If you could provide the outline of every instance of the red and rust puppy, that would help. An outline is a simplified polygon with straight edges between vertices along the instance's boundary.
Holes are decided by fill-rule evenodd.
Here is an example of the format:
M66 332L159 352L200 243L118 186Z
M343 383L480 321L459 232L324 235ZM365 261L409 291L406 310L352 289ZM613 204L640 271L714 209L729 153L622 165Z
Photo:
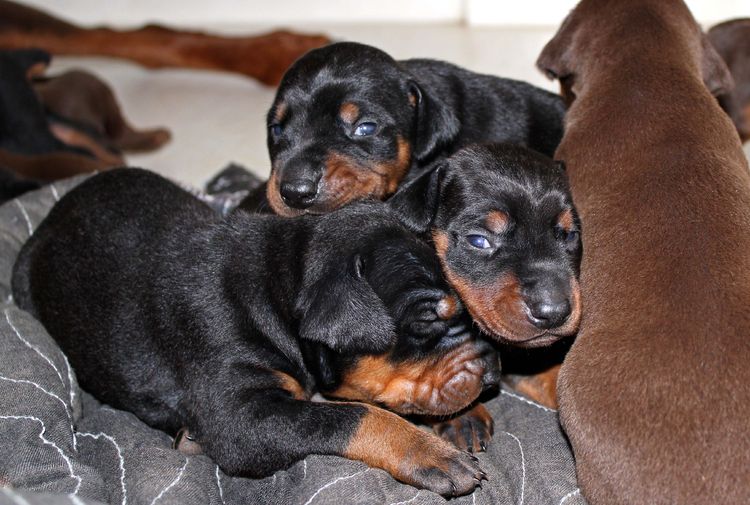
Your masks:
M47 114L53 134L69 145L77 145L97 154L98 158L103 159L107 153L115 155L122 151L148 151L156 149L168 142L171 136L168 130L161 128L149 130L135 130L125 118L114 94L108 85L96 76L85 71L73 70L54 76L36 76L32 83L35 91Z
M579 334L563 364L558 387L561 420L573 447L581 491L591 505L746 503L750 500L750 440L747 423L750 416L750 235L750 171L732 124L711 93L731 85L726 67L706 39L682 0L584 0L574 9L538 58L538 66L549 75L560 79L573 101L566 117L565 135L556 154L566 165L569 182L582 222L586 250L581 269L581 286L587 309Z
M74 146L67 145L53 134L44 109L34 92L30 81L47 67L50 57L46 52L34 49L11 51L0 51L0 121L0 166L7 172L0 180L0 192L7 195L16 194L25 187L32 187L42 182L107 168L122 162L121 158L109 155L106 160L94 157L90 151Z
M721 106L731 117L743 142L750 140L750 19L745 18L727 21L711 28L708 33L709 40L727 65L734 81L734 88L725 90L718 96Z
M499 363L493 347L465 329L460 307L441 275L439 262L433 251L406 228L380 203L357 203L323 217L286 218L235 213L225 220L185 191L155 174L135 169L121 169L96 175L64 196L25 245L14 268L13 293L18 305L34 312L71 359L82 387L115 407L130 410L152 426L172 432L185 426L195 441L228 475L265 476L311 454L336 454L385 469L401 481L446 495L468 494L484 476L474 457L375 404L406 414L447 415L469 408L484 389L498 385ZM467 448L481 449L491 429L491 420L482 406L473 408L458 432L445 434ZM309 397L316 391L353 402L312 402Z
M255 36L237 37L223 37L200 32L180 31L157 25L149 25L133 30L116 30L104 26L85 28L55 17L45 12L15 2L0 0L0 48L13 49L32 47L42 48L53 54L70 55L92 55L109 56L128 59L152 68L173 67L195 68L233 72L257 79L268 85L276 85L288 67L300 56L309 50L328 43L329 39L325 36L300 34L282 30Z
M409 228L418 233L430 236L440 258L445 276L458 294L474 320L488 336L514 347L534 347L547 346L564 337L573 335L578 328L582 308L578 277L582 251L579 222L562 165L543 155L519 146L500 145L468 146L403 186L388 202ZM556 366L543 377L534 377L515 386L544 404L555 406Z
M369 198L384 199L394 193L401 182L411 174L472 142L508 142L526 146L551 155L562 137L563 102L560 97L522 82L474 73L445 62L421 59L397 61L381 50L367 45L346 42L334 44L311 51L297 61L285 74L268 115L268 145L272 172L265 192L272 211L285 216L329 212L351 201Z

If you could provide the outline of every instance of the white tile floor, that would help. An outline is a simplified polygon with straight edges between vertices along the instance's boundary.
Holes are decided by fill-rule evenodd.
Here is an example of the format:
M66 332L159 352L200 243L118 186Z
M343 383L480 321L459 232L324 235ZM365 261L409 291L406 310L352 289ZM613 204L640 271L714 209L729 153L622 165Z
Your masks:
M232 161L242 164L265 177L269 170L265 144L265 113L273 98L274 90L244 77L213 72L181 70L148 70L126 62L100 58L86 58L58 57L53 63L51 73L77 67L92 71L110 83L133 124L140 127L165 126L172 131L173 139L166 147L152 153L128 156L131 165L149 168L168 176L199 186L223 166ZM534 62L542 47L553 34L557 27L535 28L469 28L457 25L351 25L307 26L294 27L306 31L321 31L337 39L359 41L380 47L399 59L414 57L427 57L447 60L473 70L527 81L554 91L556 86L535 69ZM233 33L258 31L258 28L224 30ZM746 146L746 152L750 155L750 146Z

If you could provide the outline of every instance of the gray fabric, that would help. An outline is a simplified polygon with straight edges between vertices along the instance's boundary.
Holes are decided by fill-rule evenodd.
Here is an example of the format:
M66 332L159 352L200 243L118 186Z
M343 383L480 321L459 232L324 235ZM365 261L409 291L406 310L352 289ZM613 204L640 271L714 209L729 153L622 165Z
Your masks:
M382 470L370 468L360 462L325 456L312 456L271 477L259 480L226 477L207 456L186 456L169 448L173 440L162 432L150 428L129 413L111 409L80 390L67 359L39 323L11 303L9 286L12 263L25 239L59 197L81 179L54 184L0 207L0 504L108 503L113 504L288 504L311 505L336 504L444 504L442 497L398 483ZM490 480L472 495L450 501L455 504L504 505L579 505L585 502L577 490L571 453L558 425L557 413L539 406L511 392L504 391L487 405L496 420L496 433L487 453L479 456Z

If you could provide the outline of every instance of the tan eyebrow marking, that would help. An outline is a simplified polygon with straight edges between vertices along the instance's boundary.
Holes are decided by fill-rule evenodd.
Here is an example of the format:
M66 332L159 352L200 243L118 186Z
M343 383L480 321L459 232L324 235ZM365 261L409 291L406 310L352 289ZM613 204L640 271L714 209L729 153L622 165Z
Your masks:
M274 115L274 120L277 124L278 123L282 122L286 114L287 110L287 104L284 102L280 102L276 107Z
M497 210L492 210L494 211L490 211L486 219L485 223L489 231L496 233L500 233L506 229L508 225L510 220L509 215L505 212Z
M358 118L359 114L359 107L355 104L350 102L346 102L341 105L339 112L339 117L347 123L352 123Z
M569 232L573 227L574 223L573 214L571 209L566 209L565 211L561 212L557 219L558 219L558 224L564 231Z

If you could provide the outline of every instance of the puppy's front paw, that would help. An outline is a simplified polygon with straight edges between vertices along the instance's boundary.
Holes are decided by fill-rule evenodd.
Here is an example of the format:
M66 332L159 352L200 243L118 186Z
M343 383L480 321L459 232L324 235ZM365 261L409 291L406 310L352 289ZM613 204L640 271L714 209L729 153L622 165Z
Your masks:
M447 444L440 444L442 447L434 447L422 455L419 466L415 467L403 480L416 487L430 490L443 496L459 496L471 493L487 476L480 468L477 458L467 452L458 450Z
M437 300L426 300L416 303L407 309L405 314L401 317L402 327L410 334L425 338L433 338L441 336L448 332L457 321L453 320L462 312L462 306L455 296L449 295Z
M373 407L368 407L368 414L363 417L359 428L350 441L345 456L363 461L372 466L382 468L400 481L421 489L426 489L445 496L457 496L471 493L487 476L481 469L477 458L473 455L460 450L433 434L420 429L395 414Z
M460 415L446 421L437 422L432 424L435 433L445 440L450 442L460 449L471 452L476 452L485 451L488 444L492 437L494 429L494 422L490 414L482 404L477 404L476 406Z

